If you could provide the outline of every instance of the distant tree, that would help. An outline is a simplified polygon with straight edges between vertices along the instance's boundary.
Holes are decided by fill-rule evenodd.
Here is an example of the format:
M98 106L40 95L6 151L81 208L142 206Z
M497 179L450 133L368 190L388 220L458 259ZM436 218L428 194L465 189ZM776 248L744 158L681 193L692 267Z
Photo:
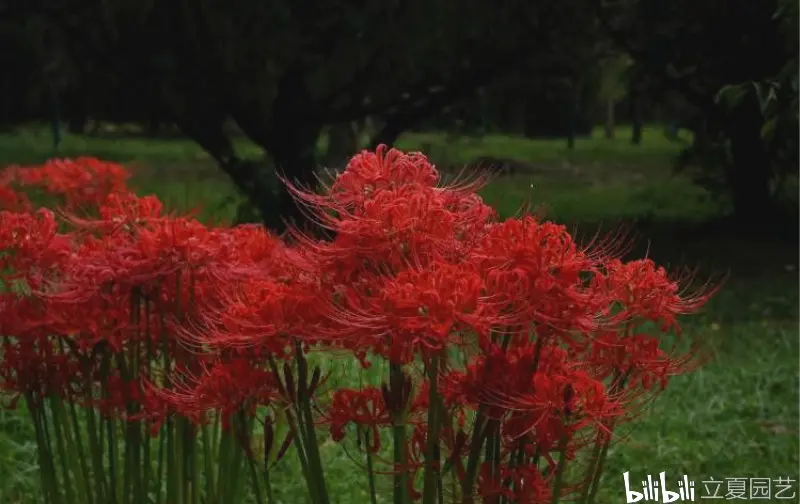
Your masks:
M792 10L786 6L797 3L784 0L675 0L668 2L657 0L596 0L597 13L608 33L644 69L681 93L704 117L710 144L720 149L725 185L731 196L736 214L742 221L756 225L769 218L773 209L773 180L777 174L775 151L762 135L766 110L755 89L764 89L762 83L779 81L782 73L797 76L797 25L796 4ZM745 87L755 92L736 93L737 99L732 102L718 99L721 90L731 85ZM792 108L785 98L773 101L774 108L786 111ZM797 94L784 85L782 91L787 98Z
M513 0L497 4L482 1L408 0L361 1L218 0L143 2L136 0L31 0L12 5L17 20L36 18L45 20L56 33L78 67L94 73L82 82L93 96L95 83L120 86L110 94L146 97L163 105L180 128L205 149L258 209L270 227L282 228L282 217L302 221L302 214L262 164L240 159L222 125L232 118L245 135L263 148L281 174L302 184L314 185L317 140L325 126L346 124L372 115L381 126L370 143L393 143L400 134L449 105L566 43L565 33L576 36L595 29L594 17L573 14L586 12L586 0L543 1Z
M602 61L600 65L600 80L598 92L598 97L605 106L606 110L605 125L605 137L609 139L614 138L616 124L615 117L615 113L616 107L620 100L628 94L629 90L629 71L633 63L628 55L622 54L616 54Z

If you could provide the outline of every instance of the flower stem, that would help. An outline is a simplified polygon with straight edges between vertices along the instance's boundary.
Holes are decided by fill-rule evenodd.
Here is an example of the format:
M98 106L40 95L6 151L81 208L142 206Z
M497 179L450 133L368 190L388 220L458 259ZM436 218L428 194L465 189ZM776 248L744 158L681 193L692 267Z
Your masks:
M78 491L79 502L88 502L88 497L86 491L86 484L80 469L82 467L77 459L77 454L68 424L68 420L66 414L61 398L53 396L50 401L53 423L53 430L56 437L56 442L64 478L64 486L67 499L70 500L75 497L72 486L73 477L76 480Z
M270 464L269 460L265 459L264 466L264 481L268 504L276 504L277 502L274 495L273 489L271 484L270 473Z
M563 486L564 472L567 461L567 449L568 439L565 435L559 442L559 446L558 448L560 455L553 485L552 492L552 497L551 504L558 504L563 490Z
M370 504L377 504L377 494L373 460L373 456L369 446L370 438L369 432L365 431L363 432L366 451L366 458L368 482L370 497ZM359 432L359 436L363 433Z
M87 405L85 411L88 439L92 468L92 478L94 479L95 487L98 503L105 502L105 492L106 482L103 461L102 443L98 437L98 429L97 420L94 407L91 400L91 392L87 392Z
M477 474L482 449L488 428L488 419L484 411L485 407L481 407L474 421L473 429L470 438L470 445L467 460L467 465L462 485L463 504L470 504L474 502L474 496L473 492Z
M295 357L298 369L298 401L299 405L298 420L303 424L306 435L305 444L308 456L309 472L314 481L309 483L317 485L319 498L319 504L326 504L330 503L318 442L311 407L311 399L308 384L308 369L306 360L300 343L295 341Z
M46 438L45 429L42 420L41 409L43 409L43 405L35 399L33 393L25 393L27 407L33 421L34 425L41 481L44 488L44 495L46 504L58 504L60 500L58 493L57 481L55 478L55 470L53 466L53 456Z
M398 404L392 413L393 428L394 475L393 498L393 504L406 504L410 501L408 484L407 443L405 423L406 408L406 404ZM405 379L405 375L400 365L392 363L390 366L390 385L392 389L398 393L402 390Z
M74 401L69 401L69 422L71 426L75 441L75 448L79 463L83 487L89 504L94 504L94 498L92 486L89 483L91 476L87 462L86 451L83 444L82 431Z
M213 495L216 484L215 475L213 469L213 465L212 454L214 450L211 444L212 435L209 431L212 427L207 425L203 427L201 434L203 448L203 452L205 476L205 490L206 498L209 499Z
M423 493L422 504L435 504L440 481L440 474L438 457L439 447L439 437L442 418L441 411L441 400L438 390L438 379L441 356L435 356L430 359L428 370L429 392L428 419L428 428L425 453Z
M297 453L297 457L300 462L300 468L303 473L303 477L306 482L306 488L312 503L316 504L319 500L318 494L319 490L316 484L314 484L308 463L308 456L305 445L306 441L306 436L303 425L299 420L297 410L297 406L291 399L294 395L293 391L287 389L287 385L281 384L278 365L274 358L270 356L269 361L270 367L276 378L281 391L286 400L290 402L289 406L286 410L286 418L290 430L294 436L294 446Z

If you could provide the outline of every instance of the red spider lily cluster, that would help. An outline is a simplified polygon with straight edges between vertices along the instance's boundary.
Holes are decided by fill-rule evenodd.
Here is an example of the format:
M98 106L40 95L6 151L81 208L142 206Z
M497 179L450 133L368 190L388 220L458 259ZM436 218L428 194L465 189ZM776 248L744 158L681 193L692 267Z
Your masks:
M156 197L137 197L124 189L124 169L92 159L52 162L38 168L15 170L14 181L40 186L62 197L68 207L95 205L91 218L67 212L60 220L48 209L33 211L21 195L0 184L0 202L10 211L0 212L0 322L0 385L12 399L23 396L33 409L52 396L159 436L174 422L185 422L192 440L217 420L240 441L246 456L255 457L245 438L262 422L267 450L273 442L275 419L286 417L289 431L280 453L293 443L305 471L312 502L329 502L315 432L327 428L333 441L357 441L371 470L392 476L395 501L517 503L552 502L554 496L593 498L605 454L616 430L673 377L693 370L703 355L696 344L682 340L678 318L701 308L714 289L686 292L680 282L649 260L621 261L614 239L580 246L564 227L527 216L501 221L477 194L478 182L442 186L437 171L424 156L382 148L359 154L322 194L289 185L301 205L333 238L323 239L294 230L284 241L256 226L210 227L190 218L166 214ZM364 385L326 372L326 361L348 355L363 368L385 363L385 377ZM454 490L443 495L442 479L455 481Z
M119 164L111 163L88 157L80 157L76 159L52 159L41 165L28 167L12 166L7 168L0 173L0 210L19 211L31 210L32 205L24 190L37 189L45 194L56 198L56 203L75 209L95 208L111 194L127 191L126 183L131 174Z

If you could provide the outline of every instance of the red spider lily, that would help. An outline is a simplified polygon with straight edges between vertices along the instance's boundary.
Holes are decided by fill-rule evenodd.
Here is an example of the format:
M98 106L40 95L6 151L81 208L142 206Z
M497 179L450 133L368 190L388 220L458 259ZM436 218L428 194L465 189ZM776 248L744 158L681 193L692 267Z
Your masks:
M10 393L13 401L26 395L35 400L51 396L72 398L84 388L83 372L85 367L75 354L65 353L55 340L36 331L29 331L13 339L6 337L1 341L2 359L0 359L0 391ZM4 318L10 314L2 313Z
M371 436L371 442L367 444L366 449L372 453L378 453L381 448L379 428L391 425L392 420L391 415L384 402L381 390L375 387L366 387L361 389L340 389L335 391L330 404L326 410L327 421L330 425L331 435L334 441L341 441L345 436L345 426L350 423L360 426L368 430Z
M639 319L648 320L662 324L662 330L679 329L676 317L694 312L704 305L715 292L716 288L705 288L687 295L679 281L671 278L663 267L658 267L652 260L646 259L623 262L617 259L604 262L604 273L597 276L595 281L599 287L609 293L610 301L619 304L620 310L615 316L619 322Z
M433 187L439 182L439 174L422 153L407 154L395 149L389 149L385 146L380 146L375 153L364 151L352 158L343 172L337 176L331 187L320 197L290 186L302 202L315 206L321 206L343 210L361 207L375 193L386 189L390 190L403 185L415 185Z
M551 482L542 477L540 470L535 466L522 466L512 467L505 465L494 467L490 464L486 463L481 467L478 492L485 503L492 504L503 501L521 504L534 504L551 501Z
M670 377L691 372L698 364L702 363L703 354L698 348L682 354L676 350L670 353L664 350L659 338L646 334L626 334L614 331L605 331L589 341L586 346L588 354L585 358L596 367L594 373L605 378L610 378L624 374L628 386L639 386L648 391L654 383L659 383L662 390L666 388L667 383Z
M98 159L89 157L80 157L74 160L68 159L52 159L39 166L33 167L14 167L13 172L15 181L22 186L33 186L43 188L46 192L63 198L65 204L71 208L95 208L105 200L109 195L126 191L126 182L130 175L126 169L119 164L102 161Z
M436 168L422 155L383 148L357 155L322 195L291 186L290 190L320 224L336 233L327 241L292 230L290 245L257 226L210 227L184 215L167 215L159 199L126 193L122 167L93 160L57 161L4 175L23 185L39 186L65 199L64 233L53 211L0 213L0 268L3 285L16 288L0 292L1 387L12 394L42 399L53 395L102 414L104 422L125 422L132 429L148 425L152 434L182 430L191 443L215 415L227 430L242 417L251 424L261 406L285 414L316 503L327 501L315 427L325 424L335 442L343 440L349 423L368 436L364 452L371 464L380 455L383 430L391 430L394 456L390 462L397 500L422 498L424 504L436 502L434 479L450 469L462 487L464 501L539 503L591 486L595 475L563 483L564 471L588 448L604 452L617 426L626 421L673 376L692 371L702 356L698 346L665 345L664 333L680 331L679 318L702 307L716 289L687 293L682 282L648 260L622 262L616 237L581 247L564 227L528 216L501 221L475 192L482 181L442 187ZM390 364L382 383L318 394L323 377L318 366L335 351ZM0 204L24 205L24 198L0 192ZM415 489L414 474L424 473L423 488ZM87 204L97 211L77 214Z
M598 263L576 245L564 227L549 223L540 223L530 216L519 219L510 219L502 223L489 226L480 244L474 251L472 256L486 276L487 291L523 321L564 333L571 331L586 332L592 331L597 325L596 317L602 313L604 298L586 288L584 276L594 272Z
M31 203L27 196L23 193L16 191L10 187L0 182L0 211L23 212L30 211L32 207Z
M183 373L170 376L171 387L160 387L148 382L145 392L160 398L168 404L173 411L200 424L206 423L210 412L219 412L225 429L229 428L234 414L244 410L253 415L258 406L267 406L280 396L274 372L255 367L248 358L233 358L228 360L202 365L200 372L195 374Z
M33 214L23 213L0 212L0 269L4 281L23 280L31 290L38 287L51 275L57 275L66 260L72 257L73 251L70 237L58 233L55 216L50 210L42 209Z
M344 304L335 315L337 323L343 327L342 337L358 341L359 346L383 356L396 363L406 363L411 361L415 355L442 352L452 343L461 342L460 332L481 325L482 312L481 279L474 271L445 264L438 267L422 271L414 269L406 270L393 277L379 277L368 284L358 284L352 289L344 291Z

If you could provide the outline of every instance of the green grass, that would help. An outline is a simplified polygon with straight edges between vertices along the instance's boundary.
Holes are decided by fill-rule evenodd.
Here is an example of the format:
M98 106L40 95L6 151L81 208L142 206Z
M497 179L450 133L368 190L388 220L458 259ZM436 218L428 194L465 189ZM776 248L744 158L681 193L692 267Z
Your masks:
M399 138L398 147L405 150L424 150L434 158L451 163L468 162L478 156L488 156L518 159L549 166L561 166L580 165L584 167L606 166L662 167L665 159L675 155L683 145L666 139L661 128L651 127L644 130L644 144L642 148L632 147L629 140L631 135L629 128L619 128L614 140L606 140L598 128L590 137L577 139L575 149L568 150L565 141L560 139L531 141L523 138L495 135L489 135L479 139L466 137L451 139L441 133L409 133ZM0 134L0 166L11 164L37 163L54 156L69 157L80 155L93 155L104 159L124 162L163 163L191 163L209 161L209 156L193 142L177 138L156 139L138 138L123 138L112 136L80 136L68 134L63 135L58 153L54 153L52 136L48 128L32 127L13 134ZM246 157L258 157L263 154L258 147L248 140L237 140L234 145L240 154ZM327 145L327 138L321 137L318 147L323 152Z
M513 215L524 201L555 219L566 222L605 221L649 219L699 222L718 214L727 207L685 177L674 175L668 168L683 145L667 140L660 128L645 128L643 145L637 147L630 144L630 132L621 127L614 140L606 140L598 129L590 138L578 139L573 150L567 149L565 140L538 140L490 135L480 139L463 138L452 140L439 133L411 133L399 138L398 147L405 150L423 150L440 166L462 166L482 156L520 160L531 166L532 173L486 187L483 196L504 216ZM61 157L91 155L124 163L139 173L136 183L142 192L156 192L172 206L184 209L202 207L201 216L232 219L240 198L226 176L218 170L208 155L192 142L180 139L149 140L141 138L114 138L65 135L57 155ZM0 165L38 163L54 156L51 134L43 129L31 129L16 135L0 135ZM237 149L243 156L259 159L264 154L249 141L237 141ZM327 142L322 138L319 147L321 153Z
M743 236L703 224L725 211L726 206L684 178L673 176L669 165L681 145L668 142L658 130L646 130L643 146L631 147L626 131L610 142L598 136L578 141L574 151L567 151L563 141L536 141L499 137L449 142L440 134L412 134L401 138L400 147L410 149L428 148L433 159L442 164L463 163L480 156L514 158L541 167L533 174L499 179L482 191L485 198L504 215L511 215L527 200L555 220L575 225L588 235L601 223L611 227L623 221L639 222L640 246L638 250L670 265L700 266L700 275L731 274L729 282L703 313L687 322L686 332L711 339L716 359L694 375L677 379L610 454L598 502L623 502L622 472L630 470L634 479L667 471L670 480L686 473L702 492L702 481L710 478L798 476L798 252L796 242L766 241L754 243ZM135 183L141 192L154 192L175 208L202 208L201 217L230 220L239 197L227 180L192 143L178 140L163 141L88 139L67 136L60 155L89 154L129 163L137 169ZM30 427L15 412L1 412L0 421L0 502L29 502L36 489L33 437ZM365 502L366 479L337 445L327 444L323 450L330 467L329 480L336 503ZM51 156L48 136L40 134L0 137L0 163L37 162ZM301 503L302 487L298 472L288 466L275 475L282 503ZM240 146L249 155L259 155L253 145Z

